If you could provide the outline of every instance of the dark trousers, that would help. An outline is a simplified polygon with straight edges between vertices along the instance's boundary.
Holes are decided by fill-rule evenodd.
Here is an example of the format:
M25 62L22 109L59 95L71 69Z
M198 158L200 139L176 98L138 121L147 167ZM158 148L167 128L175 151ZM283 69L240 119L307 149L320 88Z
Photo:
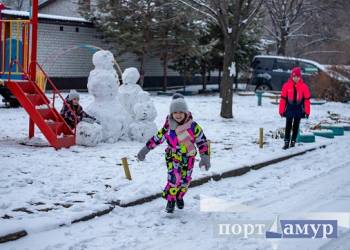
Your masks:
M286 142L289 142L291 137L291 130L292 132L292 137L291 141L293 141L295 142L297 138L299 127L301 119L302 118L287 118L286 121L285 139Z

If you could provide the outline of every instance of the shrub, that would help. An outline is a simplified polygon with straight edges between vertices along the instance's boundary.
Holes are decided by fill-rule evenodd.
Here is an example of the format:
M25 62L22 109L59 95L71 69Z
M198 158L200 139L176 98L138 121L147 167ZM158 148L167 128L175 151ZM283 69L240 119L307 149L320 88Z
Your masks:
M320 73L311 78L311 82L310 82L313 95L317 98L326 99L324 100L331 101L342 102L346 102L350 100L350 83L345 82L340 80L339 78L346 78L350 79L350 70L345 67L341 66L332 66L329 70L330 74L323 72Z

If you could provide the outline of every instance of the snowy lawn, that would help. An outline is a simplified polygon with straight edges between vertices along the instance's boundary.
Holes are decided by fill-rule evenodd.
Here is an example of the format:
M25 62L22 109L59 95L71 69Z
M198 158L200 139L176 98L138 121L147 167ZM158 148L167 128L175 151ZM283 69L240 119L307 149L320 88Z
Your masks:
M146 161L141 163L136 161L135 156L143 144L125 141L114 144L101 144L97 147L91 148L77 146L57 151L48 147L33 147L20 145L19 142L28 135L28 117L23 109L10 109L0 108L0 166L1 171L0 180L0 236L23 228L30 233L44 231L88 214L94 211L109 207L108 202L120 200L126 202L161 191L166 180L166 170L163 152L165 145L159 147L147 155ZM193 114L194 118L203 128L206 135L212 142L212 169L208 172L202 172L196 167L193 174L194 179L213 173L218 173L263 161L269 159L300 151L309 147L332 142L336 144L340 139L332 139L317 138L317 143L300 145L296 148L286 151L281 151L282 139L272 139L269 135L265 136L266 142L264 149L260 149L256 142L258 137L259 128L263 127L266 133L284 127L285 120L280 118L277 111L277 106L270 103L272 99L264 98L262 107L258 107L256 97L234 96L234 120L225 120L219 117L221 100L216 94L215 96L202 96L186 97L189 107ZM311 118L307 123L314 124L318 121L327 119L327 110L349 116L349 104L328 103L321 106L312 106L312 113ZM156 123L160 129L168 112L171 97L152 96L158 112ZM121 157L128 157L133 181L125 180L124 172L121 163ZM81 102L84 107L93 101L89 94L81 94ZM350 138L348 133L342 140ZM302 127L308 126L304 120ZM37 130L38 137L43 137Z
M150 249L166 249L170 250L189 249L209 250L213 249L232 250L269 250L273 249L290 250L300 249L305 250L319 249L324 250L349 250L350 232L344 223L339 223L338 232L338 238L330 240L326 239L262 239L227 236L216 237L214 229L218 223L236 223L240 221L253 222L264 220L272 221L278 216L282 219L311 219L307 213L313 213L313 219L338 219L329 214L325 218L319 213L349 213L350 201L350 174L349 137L338 138L338 142L327 147L256 171L252 171L243 176L227 179L217 182L213 181L202 186L190 189L185 199L185 207L183 211L175 210L174 215L166 215L164 211L165 201L160 199L138 206L126 208L117 207L108 215L89 221L39 233L33 234L18 240L0 245L0 249L17 250L51 250L58 249L85 250ZM235 212L231 211L221 212L205 212L200 208L201 201L208 198L226 202L230 204L242 204L253 208L251 212Z

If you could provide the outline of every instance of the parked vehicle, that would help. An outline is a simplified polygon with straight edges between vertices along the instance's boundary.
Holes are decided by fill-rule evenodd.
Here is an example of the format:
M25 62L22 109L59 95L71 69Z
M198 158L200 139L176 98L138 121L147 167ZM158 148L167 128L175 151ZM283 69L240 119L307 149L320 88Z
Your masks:
M350 80L346 78L335 72L331 72L327 67L318 63L314 61L305 59L288 57L277 56L263 55L259 55L254 58L251 64L250 77L247 88L251 90L256 90L267 91L272 90L277 91L281 90L283 84L287 81L290 76L292 68L297 67L301 68L304 81L309 84L312 76L321 72L327 73L330 77L335 78L340 81L349 83L350 85Z

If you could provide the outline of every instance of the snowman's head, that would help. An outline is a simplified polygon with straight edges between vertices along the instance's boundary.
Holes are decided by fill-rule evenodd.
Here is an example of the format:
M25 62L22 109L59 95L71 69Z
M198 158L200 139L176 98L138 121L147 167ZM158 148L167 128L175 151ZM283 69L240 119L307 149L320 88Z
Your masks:
M141 121L143 120L152 121L156 118L157 114L156 110L153 103L151 102L147 102L143 103L136 103L134 107L135 119Z
M151 98L149 93L145 91L141 91L137 94L136 99L138 103L145 103L151 101Z
M139 79L140 77L140 75L138 69L134 67L130 67L130 68L125 69L122 75L122 79L124 84L129 85L135 85Z
M114 58L113 54L109 51L105 50L99 50L101 51L97 51L93 56L93 58L92 60L94 65L96 69L100 69L109 70L113 69L114 61L115 61Z

